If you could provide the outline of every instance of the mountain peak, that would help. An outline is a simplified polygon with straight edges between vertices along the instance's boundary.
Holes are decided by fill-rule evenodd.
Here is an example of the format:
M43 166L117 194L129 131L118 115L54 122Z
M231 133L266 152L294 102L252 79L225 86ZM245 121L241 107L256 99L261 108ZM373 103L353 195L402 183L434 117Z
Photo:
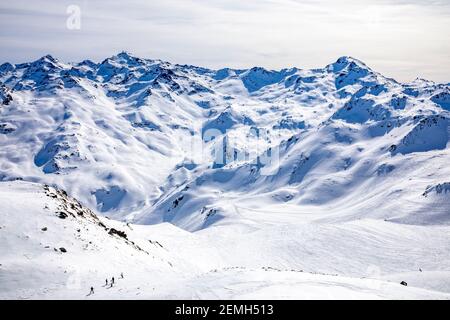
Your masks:
M49 54L46 55L34 61L30 64L31 65L33 71L36 68L45 68L54 69L60 67L62 67L62 64L55 58Z
M348 63L356 61L360 61L359 62L361 61L351 56L342 56L337 59L336 63Z
M8 72L14 70L14 66L11 63L7 62L0 65L0 73Z
M364 69L370 69L365 63L358 59L354 58L350 56L343 56L339 58L338 57L337 61L327 66L327 69L332 71L333 72L339 72L346 68L350 66L357 66Z
M134 64L143 62L143 59L140 58L134 55L129 52L125 51L122 51L117 54L111 57L110 59L117 62L121 63L130 64Z
M418 77L414 79L411 83L411 84L420 85L431 85L435 84L435 82L424 78Z
M44 56L35 61L36 62L47 62L54 63L54 64L58 63L58 60L51 55L49 54L48 54Z
M120 52L116 55L116 56L120 58L126 59L135 58L135 57L134 55L127 51L122 51Z
M86 59L82 61L77 64L77 66L86 66L92 68L96 67L97 65L96 63L88 59Z

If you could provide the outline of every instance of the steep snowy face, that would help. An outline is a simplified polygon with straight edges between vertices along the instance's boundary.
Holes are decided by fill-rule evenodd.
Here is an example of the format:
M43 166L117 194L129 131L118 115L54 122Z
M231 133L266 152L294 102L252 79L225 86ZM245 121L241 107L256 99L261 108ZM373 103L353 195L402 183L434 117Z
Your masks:
M235 204L249 202L253 208L286 203L297 207L332 208L324 219L350 219L358 213L412 223L447 223L450 218L441 212L450 211L446 200L434 217L419 215L421 208L430 206L435 198L422 196L428 187L448 183L448 169L443 165L449 161L449 86L419 79L411 83L401 84L374 71L357 59L344 57L321 69L305 70L294 68L277 71L254 68L246 70L225 69L217 70L139 58L124 51L99 63L87 60L71 64L63 63L48 55L33 62L14 65L5 62L0 68L0 180L20 179L59 186L97 212L113 217L147 223L170 221L188 229L196 230L231 219L236 215ZM412 213L404 202L417 204ZM393 216L393 206L403 207Z

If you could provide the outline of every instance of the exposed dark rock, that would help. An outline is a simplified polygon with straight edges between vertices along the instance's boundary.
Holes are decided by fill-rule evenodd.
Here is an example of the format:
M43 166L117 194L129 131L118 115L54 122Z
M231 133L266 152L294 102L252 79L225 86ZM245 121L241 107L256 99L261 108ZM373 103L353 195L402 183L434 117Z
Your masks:
M127 239L127 236L125 232L111 228L108 233L111 235L117 235L122 238Z
M63 212L59 212L59 213L58 217L62 219L64 219L68 217L67 213Z

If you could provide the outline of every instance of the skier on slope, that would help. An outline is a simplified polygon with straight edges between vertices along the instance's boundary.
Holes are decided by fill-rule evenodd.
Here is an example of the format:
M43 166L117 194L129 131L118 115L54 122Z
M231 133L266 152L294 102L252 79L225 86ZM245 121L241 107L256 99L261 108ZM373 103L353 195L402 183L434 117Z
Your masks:
M90 289L90 295L93 294L94 294L94 289L92 286Z
M120 277L121 275L121 279L125 278L124 277L123 273L122 271Z
M112 284L114 284L114 277L112 277L112 281L111 279Z
M105 282L105 286L108 286L108 279L106 279Z

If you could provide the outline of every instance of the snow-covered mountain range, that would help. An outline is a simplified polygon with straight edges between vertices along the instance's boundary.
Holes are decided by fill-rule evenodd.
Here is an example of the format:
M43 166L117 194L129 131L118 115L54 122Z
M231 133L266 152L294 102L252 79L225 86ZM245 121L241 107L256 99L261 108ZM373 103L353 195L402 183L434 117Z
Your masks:
M373 70L357 59L345 56L322 68L310 70L292 68L275 71L257 67L245 70L225 69L217 70L139 58L122 52L101 62L64 63L48 55L33 62L13 65L6 62L0 66L0 179L5 199L18 202L1 206L1 224L21 224L20 220L41 221L35 217L5 214L9 210L21 211L20 207L41 200L32 198L44 184L64 191L100 221L153 231L164 239L186 239L187 252L196 256L206 249L212 256L197 263L181 258L179 275L196 264L200 277L207 277L205 269L266 267L365 278L370 267L377 266L377 278L397 280L396 273L415 282L424 289L450 293L450 282L442 280L450 274L450 201L450 86L421 79L408 83L400 83ZM171 253L155 254L161 261L178 256L182 240ZM2 228L6 243L14 247L13 235ZM417 280L418 268L430 270L425 279ZM225 284L237 275L223 275ZM136 249L124 243L126 254ZM38 229L34 234L36 242L42 234ZM288 297L298 297L297 290ZM226 297L222 292L215 297Z

